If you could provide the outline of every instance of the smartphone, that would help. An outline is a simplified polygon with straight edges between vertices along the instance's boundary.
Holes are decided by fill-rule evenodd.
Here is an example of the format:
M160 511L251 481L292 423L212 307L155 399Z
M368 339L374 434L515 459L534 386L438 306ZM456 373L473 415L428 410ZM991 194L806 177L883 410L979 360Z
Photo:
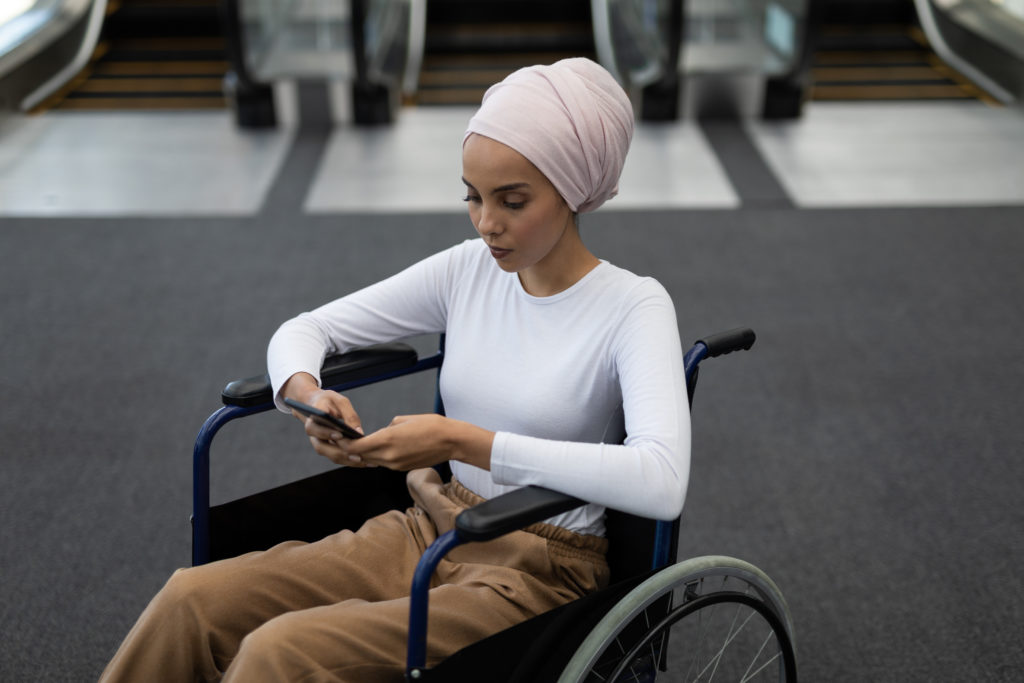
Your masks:
M304 403L286 397L283 402L288 406L301 414L312 418L322 425L339 431L345 438L354 439L360 438L364 436L342 420L324 411Z

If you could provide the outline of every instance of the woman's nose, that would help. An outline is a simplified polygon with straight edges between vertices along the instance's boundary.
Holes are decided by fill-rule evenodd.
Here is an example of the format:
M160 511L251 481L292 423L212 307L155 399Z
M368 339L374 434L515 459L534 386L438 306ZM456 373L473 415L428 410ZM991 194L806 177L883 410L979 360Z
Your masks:
M477 227L478 232L484 237L498 235L503 231L503 227L494 209L483 204L480 209L479 219Z

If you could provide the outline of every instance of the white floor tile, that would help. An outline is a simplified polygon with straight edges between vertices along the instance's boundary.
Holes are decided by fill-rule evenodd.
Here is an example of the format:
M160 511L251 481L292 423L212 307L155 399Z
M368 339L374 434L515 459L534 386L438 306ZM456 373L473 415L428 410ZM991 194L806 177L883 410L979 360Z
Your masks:
M52 112L37 117L12 117L0 121L0 216L245 215L257 212L289 148L291 133L285 130L258 132L238 130L229 112L164 113L160 112L104 113Z
M807 108L803 119L790 122L751 122L748 129L770 166L799 206L924 206L1014 204L1024 203L1024 116L1017 110L990 107L977 102L841 104L815 103Z
M341 126L333 132L305 205L306 211L311 213L368 212L464 211L465 186L461 182L461 139L474 108L410 108L402 110L394 125L368 128Z
M461 139L474 108L411 108L403 111L394 127L363 129L345 127L335 130L304 208L311 213L369 212L461 211L464 188L461 182ZM664 126L639 126L620 183L620 194L605 206L616 209L687 208L730 208L738 205L738 200L708 144L694 124L688 123Z
M697 125L691 121L668 124L641 124L637 126L620 182L620 194L606 204L609 208L628 209L736 208L740 202L717 158Z

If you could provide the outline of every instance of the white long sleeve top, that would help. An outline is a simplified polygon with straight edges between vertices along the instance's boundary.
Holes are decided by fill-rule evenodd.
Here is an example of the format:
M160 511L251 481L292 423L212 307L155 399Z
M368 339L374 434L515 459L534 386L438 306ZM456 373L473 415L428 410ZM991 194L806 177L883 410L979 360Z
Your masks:
M447 332L446 348L439 386L447 415L496 432L489 471L452 461L453 473L463 485L486 499L524 485L537 484L593 502L547 521L579 533L603 535L605 506L656 519L673 519L681 513L689 477L690 425L676 315L670 297L658 282L603 262L568 289L550 297L533 297L524 290L516 274L500 270L482 240L469 240L426 259L392 277L288 321L275 332L268 349L268 368L278 406L285 411L279 393L286 380L299 371L316 376L326 355L421 334Z

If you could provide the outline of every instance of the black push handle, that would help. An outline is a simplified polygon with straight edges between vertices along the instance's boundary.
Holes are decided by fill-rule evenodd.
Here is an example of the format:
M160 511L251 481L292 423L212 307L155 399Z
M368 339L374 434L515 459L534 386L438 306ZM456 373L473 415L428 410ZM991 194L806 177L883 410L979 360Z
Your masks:
M757 339L753 330L749 328L737 328L700 339L697 343L703 343L708 349L708 357L712 358L742 350L749 350Z

